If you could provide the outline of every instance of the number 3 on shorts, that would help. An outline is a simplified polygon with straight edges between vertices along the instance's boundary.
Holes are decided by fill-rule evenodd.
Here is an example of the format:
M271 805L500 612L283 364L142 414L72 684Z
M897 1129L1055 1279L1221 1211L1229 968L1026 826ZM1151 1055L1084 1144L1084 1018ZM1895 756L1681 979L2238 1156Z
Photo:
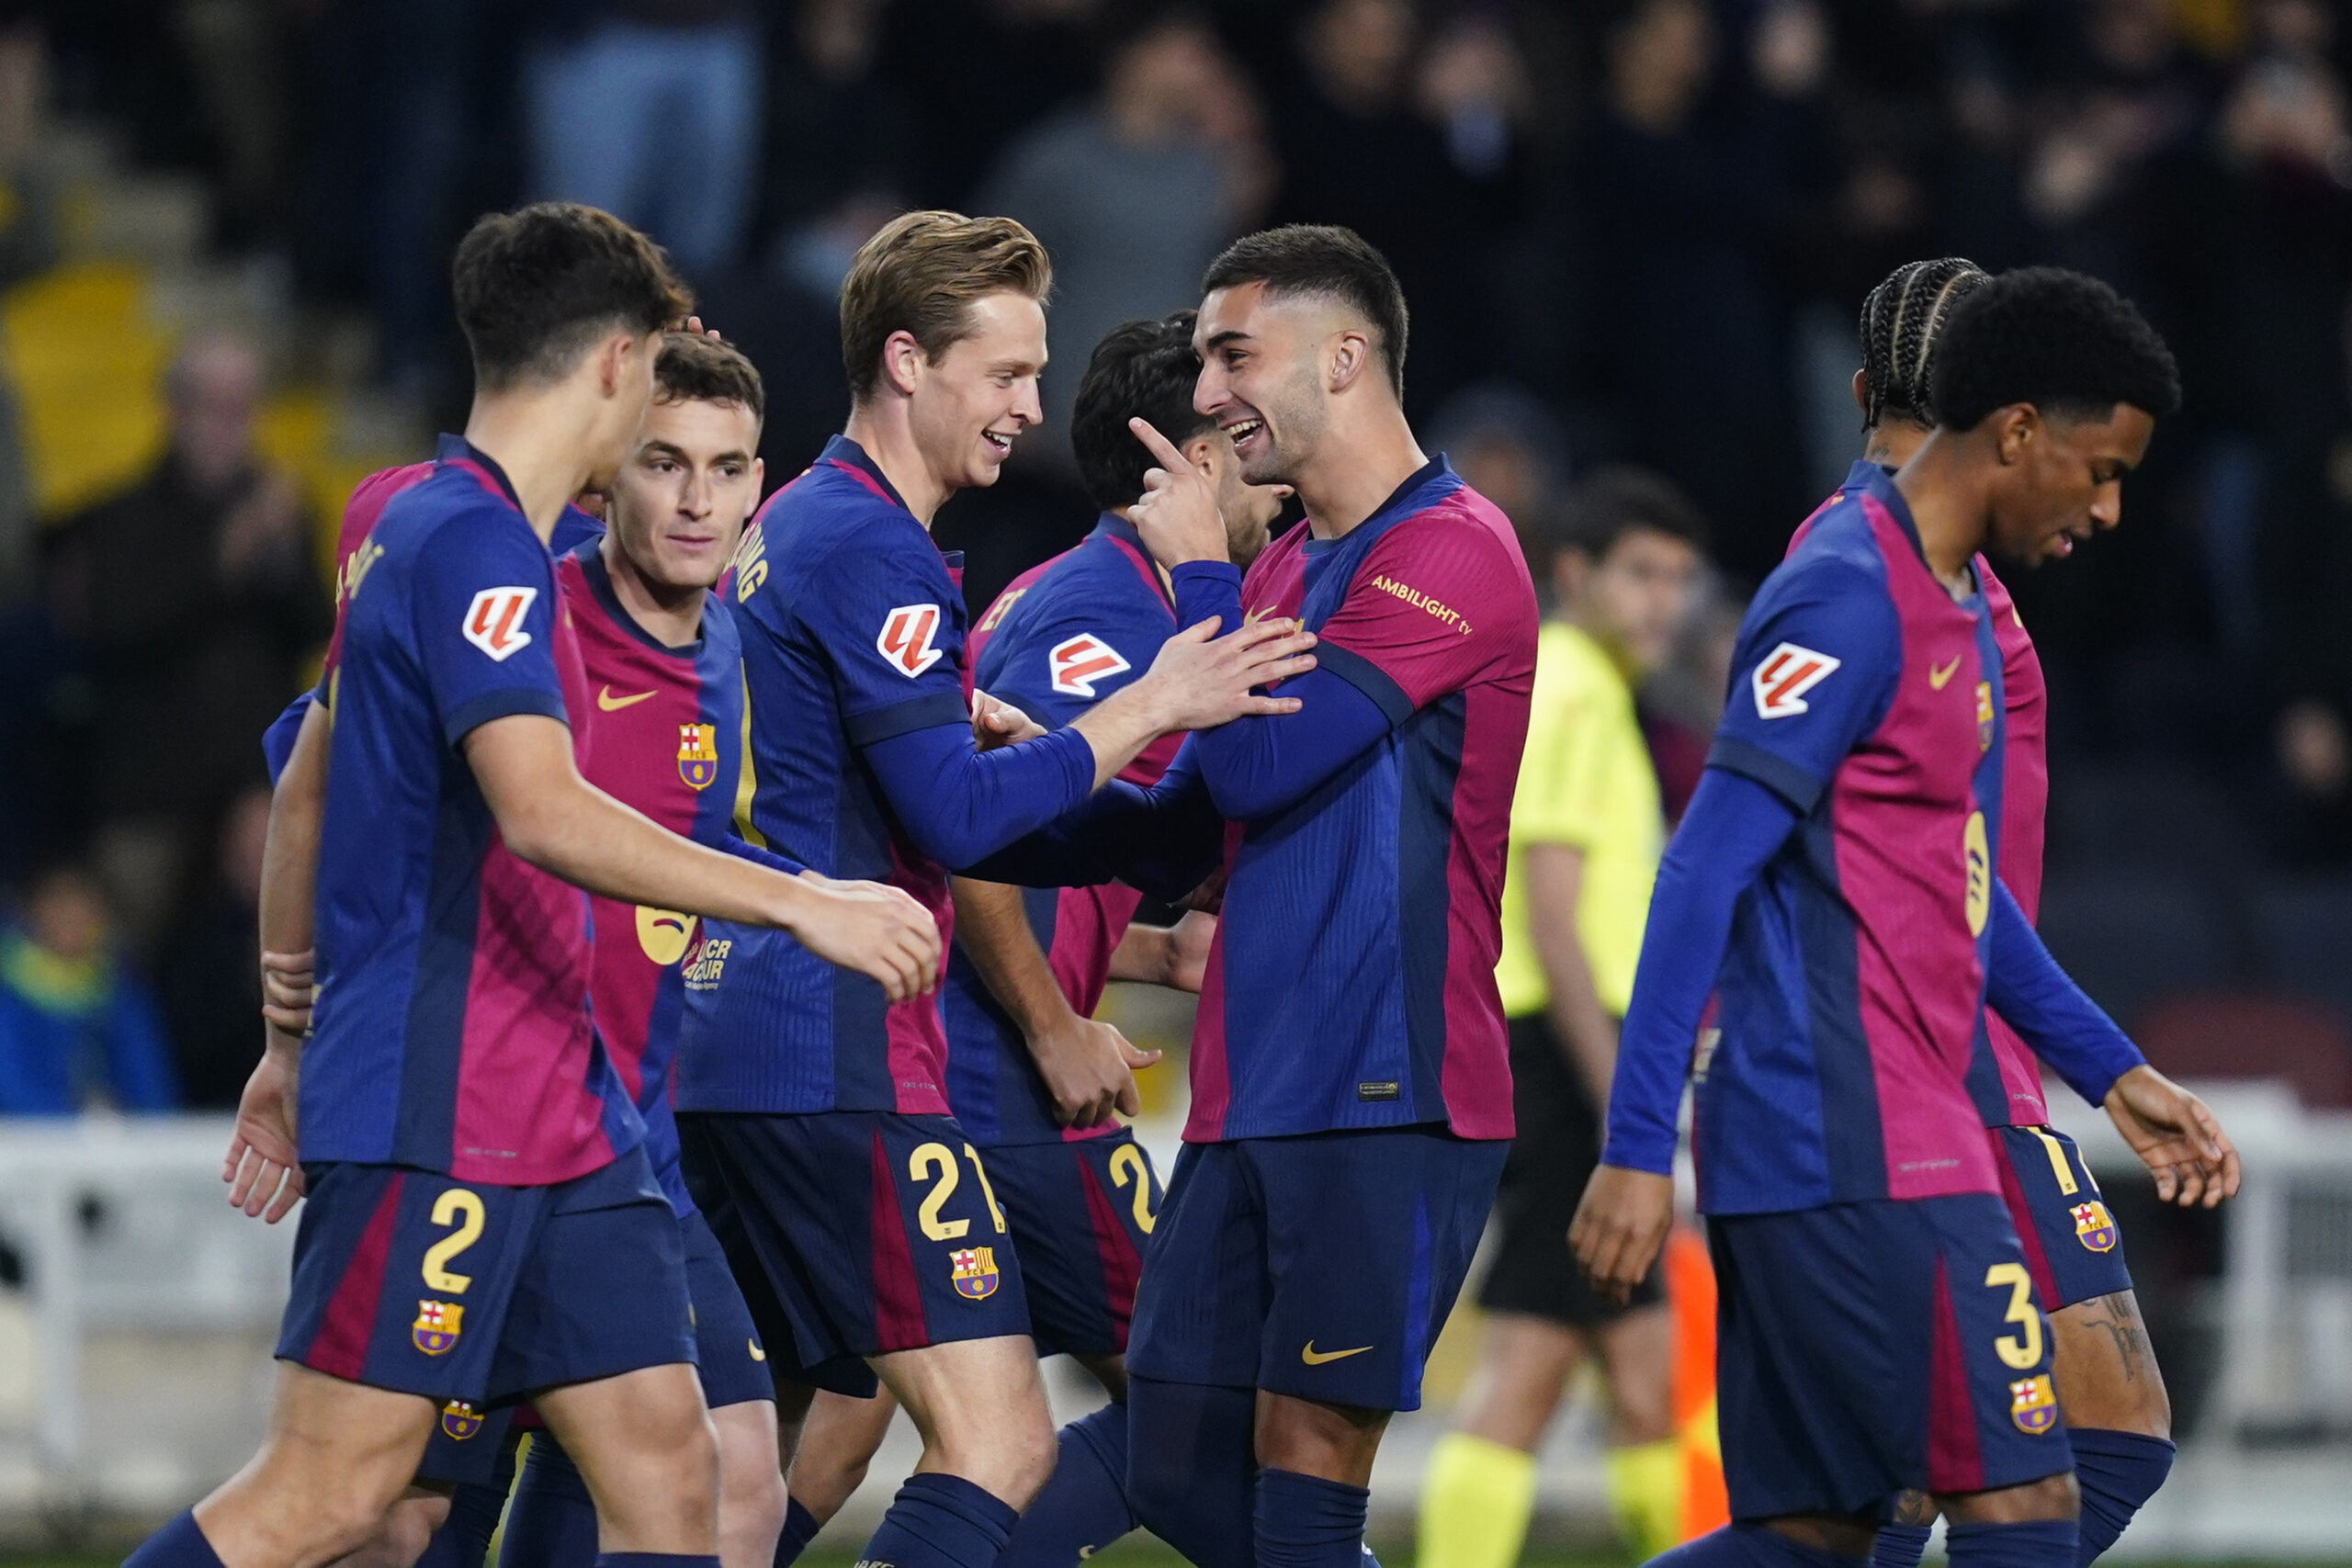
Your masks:
M446 1265L481 1238L485 1224L485 1205L479 1195L462 1188L443 1191L435 1201L430 1217L435 1225L456 1224L458 1229L425 1250L421 1269L427 1289L447 1293L462 1293L470 1283L470 1276L449 1271Z
M1996 1264L1988 1268L1984 1283L1989 1288L2008 1288L2012 1293L2004 1320L2020 1325L2021 1335L2005 1335L1995 1338L1995 1348L2004 1363L2012 1370L2026 1371L2037 1366L2044 1355L2041 1315L2031 1298L2031 1279L2024 1265L2015 1261Z

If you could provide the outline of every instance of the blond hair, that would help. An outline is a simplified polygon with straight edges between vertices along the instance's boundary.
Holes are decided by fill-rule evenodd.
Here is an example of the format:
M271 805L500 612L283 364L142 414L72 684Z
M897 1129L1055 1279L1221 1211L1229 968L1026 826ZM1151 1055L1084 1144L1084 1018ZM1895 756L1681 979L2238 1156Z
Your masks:
M1022 223L1008 218L970 218L950 211L922 210L902 214L876 232L858 249L842 287L839 324L844 362L854 402L865 403L880 386L882 348L894 332L909 332L932 364L973 330L968 306L991 293L1015 292L1045 304L1051 291L1051 265L1045 248Z

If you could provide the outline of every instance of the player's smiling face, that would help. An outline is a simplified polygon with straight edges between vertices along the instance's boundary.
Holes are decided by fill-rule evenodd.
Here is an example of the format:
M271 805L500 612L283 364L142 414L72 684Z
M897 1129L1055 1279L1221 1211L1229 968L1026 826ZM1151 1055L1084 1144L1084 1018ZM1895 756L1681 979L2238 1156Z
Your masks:
M948 347L936 363L922 362L916 368L909 412L911 429L927 465L947 491L992 486L1021 432L1042 422L1039 382L1047 356L1045 312L1036 299L1006 290L983 297L967 307L967 333Z
M2122 479L2143 460L2154 432L2154 418L2140 409L2120 402L2103 420L2063 414L2030 419L2003 431L2005 463L2002 480L1995 491L1991 546L1996 555L2031 566L2067 557L2097 532L2120 525Z
M1311 298L1268 298L1263 285L1254 282L1212 292L1198 313L1193 343L1203 366L1194 398L1195 410L1215 422L1231 442L1244 482L1255 486L1295 483L1299 468L1310 459L1326 422L1320 357L1329 331L1328 308Z
M650 582L673 589L707 589L718 581L735 548L744 525L759 500L763 468L755 456L760 426L743 404L694 400L654 402L647 411L638 444L614 482L608 513L621 549L636 570Z

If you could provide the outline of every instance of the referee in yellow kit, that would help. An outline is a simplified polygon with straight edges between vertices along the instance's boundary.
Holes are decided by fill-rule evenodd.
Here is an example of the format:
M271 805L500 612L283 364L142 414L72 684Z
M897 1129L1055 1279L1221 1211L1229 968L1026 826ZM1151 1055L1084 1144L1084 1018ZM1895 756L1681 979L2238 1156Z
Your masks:
M1510 1568L1523 1542L1536 1492L1536 1450L1577 1366L1597 1356L1613 1395L1608 1475L1611 1503L1636 1562L1657 1555L1679 1540L1682 1462L1671 1416L1672 1328L1656 1274L1621 1308L1586 1287L1566 1246L1566 1228L1600 1152L1602 1119L1665 831L1657 776L1634 713L1634 687L1667 657L1693 602L1704 566L1704 525L1690 502L1662 477L1613 467L1599 470L1570 491L1555 519L1535 529L1530 555L1547 554L1556 612L1542 629L1528 739L1513 805L1498 983L1510 1026L1517 1131L1495 1209L1498 1235L1478 1301L1489 1314L1476 1374L1424 1478L1419 1561L1422 1568Z

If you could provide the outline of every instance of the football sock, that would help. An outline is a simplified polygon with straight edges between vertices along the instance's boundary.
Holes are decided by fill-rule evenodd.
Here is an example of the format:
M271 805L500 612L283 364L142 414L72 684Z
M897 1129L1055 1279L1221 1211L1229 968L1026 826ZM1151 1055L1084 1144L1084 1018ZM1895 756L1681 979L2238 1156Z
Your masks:
M594 1558L594 1568L719 1568L719 1559L716 1553L707 1555L639 1552L599 1552Z
M225 1568L195 1520L192 1509L182 1513L136 1549L126 1561L123 1568Z
M2068 1428L2081 1498L2077 1565L2084 1568L2113 1545L2137 1512L2165 1481L2175 1455L2175 1446L2165 1439L2118 1430L2096 1428Z
M1890 1523L1880 1527L1876 1536L1871 1559L1873 1568L1918 1568L1931 1534L1931 1527Z
M1063 1427L1057 1441L1058 1456L1051 1479L1025 1510L998 1562L1005 1568L1069 1568L1134 1529L1136 1523L1125 1494L1129 1442L1126 1406L1114 1403Z
M1255 1391L1249 1389L1160 1382L1130 1373L1128 1402L1130 1438L1127 1494L1136 1519L1191 1562L1207 1568L1246 1568L1253 1562L1256 1464L1254 1447Z
M1019 1516L1014 1508L968 1480L943 1472L913 1474L900 1488L876 1530L859 1557L862 1562L896 1568L989 1568L1005 1545Z
M1650 1568L1854 1568L1860 1561L1796 1542L1765 1527L1735 1522L1679 1546L1653 1560Z
M598 1525L594 1506L585 1483L573 1462L549 1432L535 1432L514 1496L501 1549L499 1568L576 1568L597 1560ZM671 1558L656 1554L656 1562L670 1564Z
M2076 1521L2069 1519L2005 1523L1949 1523L1945 1536L1951 1568L2070 1568L2076 1561L2078 1533Z
M1670 1551L1681 1539L1685 1459L1680 1440L1670 1438L1650 1443L1610 1448L1604 1459L1607 1491L1611 1510L1622 1537L1638 1562Z
M788 1498L786 1517L774 1557L774 1568L791 1568L821 1528L820 1523L797 1498Z
M1453 1432L1442 1437L1433 1449L1424 1478L1419 1508L1417 1564L1421 1568L1511 1568L1518 1559L1532 1512L1537 1485L1537 1461L1531 1453L1464 1433Z
M1255 1490L1255 1538L1257 1568L1363 1568L1363 1537L1368 1507L1369 1488L1271 1467L1259 1471Z

